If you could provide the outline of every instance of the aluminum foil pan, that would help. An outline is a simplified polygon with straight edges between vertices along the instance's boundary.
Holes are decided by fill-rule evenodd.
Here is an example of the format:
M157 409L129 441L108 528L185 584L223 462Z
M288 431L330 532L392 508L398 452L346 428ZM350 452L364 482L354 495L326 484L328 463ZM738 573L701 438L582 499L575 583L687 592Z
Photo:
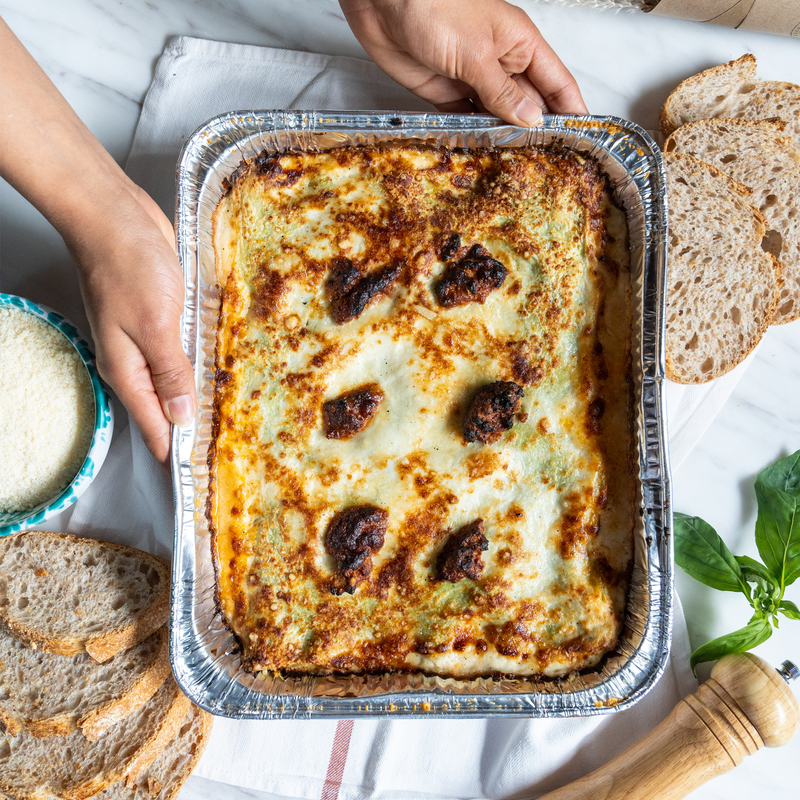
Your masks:
M629 707L651 689L666 666L671 635L673 570L672 566L670 492L663 405L666 232L666 178L656 143L639 127L620 118L547 116L541 129L520 129L483 116L388 113L245 111L218 116L196 131L185 145L178 167L177 237L185 279L185 305L182 321L183 345L194 366L200 409L193 427L173 430L172 467L176 514L171 608L170 659L178 683L193 701L211 713L240 719L386 716L399 717L551 717L600 714ZM223 192L223 182L243 160L264 151L313 150L342 145L366 145L395 139L414 139L446 146L469 147L559 144L598 159L609 176L617 199L627 212L634 282L633 366L640 481L641 514L635 535L635 553L624 629L617 647L592 671L556 680L514 678L448 679L413 673L338 677L279 677L270 673L250 674L242 669L233 639L215 608L210 536L204 514L208 482L206 459L212 420L214 336L220 302L214 276L211 216Z

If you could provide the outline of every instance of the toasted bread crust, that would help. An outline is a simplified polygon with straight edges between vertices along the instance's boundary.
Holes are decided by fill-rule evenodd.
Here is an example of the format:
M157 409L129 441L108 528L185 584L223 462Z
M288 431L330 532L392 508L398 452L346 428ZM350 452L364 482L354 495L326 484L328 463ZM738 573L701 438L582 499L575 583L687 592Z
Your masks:
M746 80L755 80L756 68L756 58L751 54L745 54L738 59L716 66L692 76L681 82L668 97L663 106L659 115L659 125L661 132L667 137L682 124L677 118L676 107L682 102L685 95L693 90L702 90L705 85L712 83L716 80L742 82Z
M118 652L127 649L144 640L166 623L169 615L170 576L168 564L152 555L138 549L101 540L86 539L69 534L45 531L26 531L6 537L6 545L18 537L29 537L36 536L69 546L84 542L101 541L103 547L118 551L127 555L135 554L140 560L155 567L163 577L163 587L150 605L128 624L116 627L97 636L68 635L56 636L10 617L8 610L13 604L0 608L0 628L32 648L63 656L73 656L85 651L98 662L106 661Z
M15 716L5 712L0 707L0 723L7 733L13 737L17 736L23 727L20 720Z
M784 121L786 134L792 139L794 147L800 150L800 85L784 81L762 80L756 76L756 61L754 55L748 54L736 60L712 68L686 79L669 95L660 112L659 125L665 136L669 136L679 127L688 123L705 119L720 118L739 118L753 120L768 120L779 118Z
M149 731L129 757L113 766L72 784L62 785L58 790L66 800L85 800L103 791L112 784L120 781L135 780L152 762L177 733L190 706L190 702L181 691L174 679L170 678L170 687L165 688L167 701L159 700L159 703L169 704L159 722ZM56 790L51 786L41 785L28 789L12 784L10 777L0 771L0 792L13 796L17 800L40 800L51 797ZM58 740L54 740L53 753L54 763L59 763ZM92 758L89 753L81 758ZM37 774L36 779L42 779L41 774Z
M153 696L170 674L168 628L163 626L157 631L160 638L159 651L151 666L139 679L125 696L94 710L80 719L77 724L89 741L97 741L112 726L129 715Z
M207 746L213 726L213 716L191 703L186 715L197 714L200 718L201 730L195 747L180 774L175 776L173 786L165 793L158 792L158 800L173 800L178 794L186 781L190 776ZM124 784L131 790L135 790L138 780L129 777Z
M130 648L147 638L160 628L165 625L169 617L169 606L170 588L168 580L167 584L146 613L129 625L115 630L103 636L92 638L85 643L85 651L95 660L101 663L107 660L117 653Z
M772 118L759 120L730 117L716 117L688 122L672 130L665 142L663 148L664 153L679 151L678 139L690 131L702 130L709 127L713 129L714 125L724 125L736 128L756 130L761 129L771 131L784 147L792 147L791 137L783 135L787 125L781 118Z
M180 729L183 720L190 707L191 702L182 692L176 683L176 696L168 714L157 731L140 749L130 762L121 779L125 780L126 784L134 785L139 776L157 757L171 739L175 737ZM105 786L109 786L110 781Z
M144 797L155 798L159 800L174 800L193 771L207 744L211 733L213 717L192 703L182 720L176 736L168 742L156 759L134 779L129 777L126 781L118 781L93 798L93 800L136 800Z
M201 731L199 739L190 759L181 774L177 779L175 787L168 793L160 797L159 800L174 800L185 782L190 776L200 759L208 743L213 727L213 716L207 712L194 705L194 712L199 714L201 719Z
M752 211L759 221L762 226L766 228L766 221L763 214L756 208L749 204L749 199L752 195L752 191L749 187L727 175L715 166L696 158L693 156L680 153L674 153L665 156L665 159L677 160L682 159L692 164L695 169L699 169L707 173L724 184L727 190L739 196L748 202Z
M156 633L159 637L158 651L148 668L128 690L124 695L97 707L75 721L75 713L64 713L37 719L29 719L4 712L0 707L0 720L10 735L15 736L24 728L37 738L67 735L78 729L91 741L96 741L112 726L132 713L151 698L170 674L168 629L164 626Z

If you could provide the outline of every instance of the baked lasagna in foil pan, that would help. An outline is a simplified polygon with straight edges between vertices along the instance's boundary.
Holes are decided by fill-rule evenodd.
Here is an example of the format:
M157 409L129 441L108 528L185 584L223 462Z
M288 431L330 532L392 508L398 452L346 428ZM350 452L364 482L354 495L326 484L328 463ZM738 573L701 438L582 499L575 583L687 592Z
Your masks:
M522 130L483 117L312 112L233 113L210 121L187 142L179 167L178 242L186 280L183 342L195 365L200 409L194 428L175 430L172 450L176 513L172 641L173 668L187 695L213 713L243 718L379 715L576 715L626 707L651 688L664 666L669 646L672 572L661 396L665 238L664 174L658 151L643 130L616 118L549 117L541 129Z

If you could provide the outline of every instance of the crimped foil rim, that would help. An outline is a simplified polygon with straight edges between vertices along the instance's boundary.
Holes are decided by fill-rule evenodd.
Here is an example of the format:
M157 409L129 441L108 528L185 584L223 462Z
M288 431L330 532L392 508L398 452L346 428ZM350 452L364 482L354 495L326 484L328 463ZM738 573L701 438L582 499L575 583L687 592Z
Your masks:
M616 117L546 116L542 128L521 129L490 117L393 112L281 111L239 111L218 116L199 128L186 142L177 169L178 191L176 222L179 255L185 276L185 302L181 326L184 347L194 366L200 402L198 417L190 428L172 428L172 471L176 513L171 606L170 657L175 676L185 693L198 705L214 714L243 719L390 716L404 717L589 716L627 708L649 691L665 669L671 636L673 580L670 487L663 404L666 243L666 175L658 147L641 127ZM243 159L261 152L365 144L394 138L424 140L451 146L515 146L555 142L597 158L609 174L616 195L627 211L637 320L632 353L635 373L641 511L624 631L615 652L597 670L558 680L498 679L459 680L412 673L390 673L380 676L282 677L269 674L250 675L242 670L233 641L216 611L208 532L204 517L207 474L203 436L210 426L208 390L213 362L213 328L218 300L213 282L213 250L210 239L210 215L222 193L222 181Z

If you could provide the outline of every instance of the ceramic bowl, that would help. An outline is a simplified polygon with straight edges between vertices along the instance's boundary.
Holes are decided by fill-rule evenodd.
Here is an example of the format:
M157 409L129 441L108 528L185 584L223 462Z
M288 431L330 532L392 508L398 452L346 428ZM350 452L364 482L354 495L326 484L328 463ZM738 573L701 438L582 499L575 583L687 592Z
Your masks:
M94 431L89 449L82 465L70 484L57 495L28 510L11 512L0 511L0 537L37 526L72 505L88 487L97 474L107 454L111 441L114 419L113 410L109 396L102 384L97 371L94 354L85 338L69 321L55 311L18 296L0 293L0 308L14 308L36 316L55 328L71 343L81 358L89 374L94 398Z

